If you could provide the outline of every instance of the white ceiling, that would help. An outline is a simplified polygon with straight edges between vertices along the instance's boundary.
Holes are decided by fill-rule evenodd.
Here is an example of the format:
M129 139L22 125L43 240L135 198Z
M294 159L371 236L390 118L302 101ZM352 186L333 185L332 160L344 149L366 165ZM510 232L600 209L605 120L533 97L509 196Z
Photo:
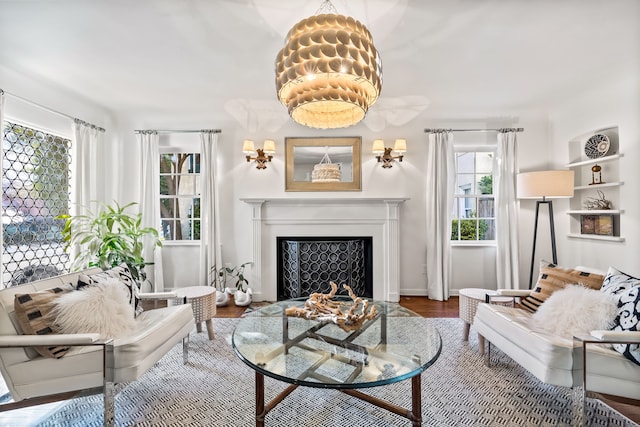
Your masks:
M274 60L291 25L317 11L321 0L0 0L0 65L77 94L119 114L143 117L188 117L225 121L232 117L244 126L257 127L287 120L286 109L275 101ZM337 12L355 17L368 27L383 61L383 87L380 101L371 109L366 120L373 129L378 122L401 126L416 117L495 116L542 110L603 80L626 78L638 72L640 51L640 0L334 0Z

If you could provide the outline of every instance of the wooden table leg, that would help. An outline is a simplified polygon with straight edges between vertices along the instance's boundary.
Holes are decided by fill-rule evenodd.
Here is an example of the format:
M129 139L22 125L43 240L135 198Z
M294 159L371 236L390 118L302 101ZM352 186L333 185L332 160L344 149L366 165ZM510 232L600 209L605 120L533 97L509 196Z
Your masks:
M205 324L207 329L209 340L213 340L214 338L214 331L212 321L213 320L209 319L205 321Z
M196 322L196 329L198 333L202 332L202 327L201 322Z
M264 375L256 371L255 376L255 393L256 415L256 427L264 427L265 408L264 391Z
M421 410L422 406L421 397L421 373L412 377L412 413L411 411L412 419L412 425L415 427L419 427L422 423Z
M468 341L469 334L470 330L470 324L466 322L464 322L463 331L463 341Z
M482 356L483 356L485 352L485 340L483 336L479 334L478 335L478 336L479 355Z

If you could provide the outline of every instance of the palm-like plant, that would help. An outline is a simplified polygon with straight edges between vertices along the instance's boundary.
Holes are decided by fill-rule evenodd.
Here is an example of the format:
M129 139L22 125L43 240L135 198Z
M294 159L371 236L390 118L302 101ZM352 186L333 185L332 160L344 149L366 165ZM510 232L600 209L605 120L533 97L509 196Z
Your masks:
M84 215L71 216L66 214L57 217L66 220L65 226L62 232L63 240L66 244L65 252L72 248L78 248L77 254L71 267L75 270L92 267L99 267L105 270L126 262L134 279L140 284L146 280L145 266L153 263L147 263L143 256L144 241L147 240L152 243L154 248L162 246L157 230L150 227L141 227L142 215L125 213L126 209L136 204L136 202L121 206L116 201L113 206L100 204L100 209L95 213L89 211Z

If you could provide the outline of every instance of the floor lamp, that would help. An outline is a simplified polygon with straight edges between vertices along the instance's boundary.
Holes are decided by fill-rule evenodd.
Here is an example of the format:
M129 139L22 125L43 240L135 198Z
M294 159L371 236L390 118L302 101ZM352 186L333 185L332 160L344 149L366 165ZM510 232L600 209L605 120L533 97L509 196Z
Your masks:
M535 260L535 256L539 214L540 206L545 203L548 207L552 250L553 263L557 265L557 259L553 207L552 200L546 199L561 198L568 198L573 197L574 191L574 170L550 170L548 171L541 171L521 173L517 175L517 197L520 199L543 199L536 201L535 221L531 262L529 284L529 289L532 288L533 275Z

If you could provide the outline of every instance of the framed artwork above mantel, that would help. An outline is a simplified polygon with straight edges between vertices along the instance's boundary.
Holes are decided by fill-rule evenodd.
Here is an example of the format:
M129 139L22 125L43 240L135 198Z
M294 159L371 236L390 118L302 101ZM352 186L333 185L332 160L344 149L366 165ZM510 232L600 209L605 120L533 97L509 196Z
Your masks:
M327 191L361 191L361 137L286 137L285 142L285 162L286 166L285 181L285 191L306 191L310 192Z

